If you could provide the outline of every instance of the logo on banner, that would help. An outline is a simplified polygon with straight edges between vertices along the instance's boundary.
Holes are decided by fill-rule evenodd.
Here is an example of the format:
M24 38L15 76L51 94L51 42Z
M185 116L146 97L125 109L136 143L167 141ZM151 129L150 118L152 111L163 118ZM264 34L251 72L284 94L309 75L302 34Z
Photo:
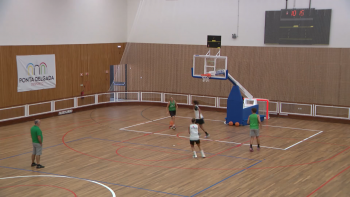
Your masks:
M52 76L47 76L48 71L48 67L46 63L45 62L41 62L40 64L35 65L32 63L28 63L26 67L27 75L30 77L24 78L19 78L19 82L22 83L27 83L38 82L32 84L33 86L42 84L41 82L54 80L54 77Z
M47 66L45 62L43 62L38 65L34 65L33 63L29 63L26 67L27 71L29 76L38 75L48 74L47 73Z

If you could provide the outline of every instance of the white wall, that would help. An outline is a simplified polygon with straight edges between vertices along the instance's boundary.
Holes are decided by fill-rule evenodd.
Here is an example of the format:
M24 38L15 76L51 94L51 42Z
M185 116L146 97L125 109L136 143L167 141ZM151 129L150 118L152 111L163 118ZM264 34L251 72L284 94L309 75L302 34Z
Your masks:
M280 10L285 8L286 0L240 0L239 13L239 30L237 39L232 39L232 34L237 32L238 8L238 0L127 0L133 3L128 4L128 18L135 17L135 20L128 20L128 27L132 27L128 35L128 42L152 43L187 44L206 45L206 35L222 35L222 45L235 46L282 46L280 45L264 45L265 10ZM325 46L319 45L314 47L343 47L350 48L350 0L312 0L311 8L322 9L332 9L332 15L330 45ZM309 8L309 0L289 0L288 8L293 8L294 1L296 8Z
M62 44L78 44L101 43L109 43L126 42L127 38L127 16L127 0L0 0L0 45L39 45Z

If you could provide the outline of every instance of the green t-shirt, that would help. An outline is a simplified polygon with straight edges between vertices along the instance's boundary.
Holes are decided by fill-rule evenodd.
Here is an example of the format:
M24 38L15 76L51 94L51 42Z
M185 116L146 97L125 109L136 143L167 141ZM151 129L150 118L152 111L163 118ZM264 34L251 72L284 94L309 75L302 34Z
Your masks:
M169 111L176 111L176 105L175 101L170 101L169 104Z
M41 142L43 142L43 137L42 132L38 126L34 125L31 129L31 135L33 144L34 143L39 143L38 136L41 136Z
M249 119L250 123L250 129L259 129L259 123L257 114L251 114Z

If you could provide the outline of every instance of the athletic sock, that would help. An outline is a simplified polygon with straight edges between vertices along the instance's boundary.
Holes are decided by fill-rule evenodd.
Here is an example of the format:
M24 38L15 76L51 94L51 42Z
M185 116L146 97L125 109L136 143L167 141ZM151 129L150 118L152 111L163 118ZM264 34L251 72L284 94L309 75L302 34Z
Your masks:
M253 144L250 144L250 148L253 148L252 145Z
M206 135L209 135L207 134L209 133L205 132Z
M260 144L258 144L258 148L260 148Z
M196 157L197 157L196 151L193 151L193 156Z

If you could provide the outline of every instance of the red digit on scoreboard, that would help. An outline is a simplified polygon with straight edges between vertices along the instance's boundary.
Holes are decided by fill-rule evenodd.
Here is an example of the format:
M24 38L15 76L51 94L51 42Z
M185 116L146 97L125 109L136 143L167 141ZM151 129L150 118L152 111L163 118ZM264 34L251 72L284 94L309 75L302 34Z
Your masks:
M296 16L296 10L294 10L291 12L291 16Z
M304 10L302 10L299 12L299 16L304 16Z

